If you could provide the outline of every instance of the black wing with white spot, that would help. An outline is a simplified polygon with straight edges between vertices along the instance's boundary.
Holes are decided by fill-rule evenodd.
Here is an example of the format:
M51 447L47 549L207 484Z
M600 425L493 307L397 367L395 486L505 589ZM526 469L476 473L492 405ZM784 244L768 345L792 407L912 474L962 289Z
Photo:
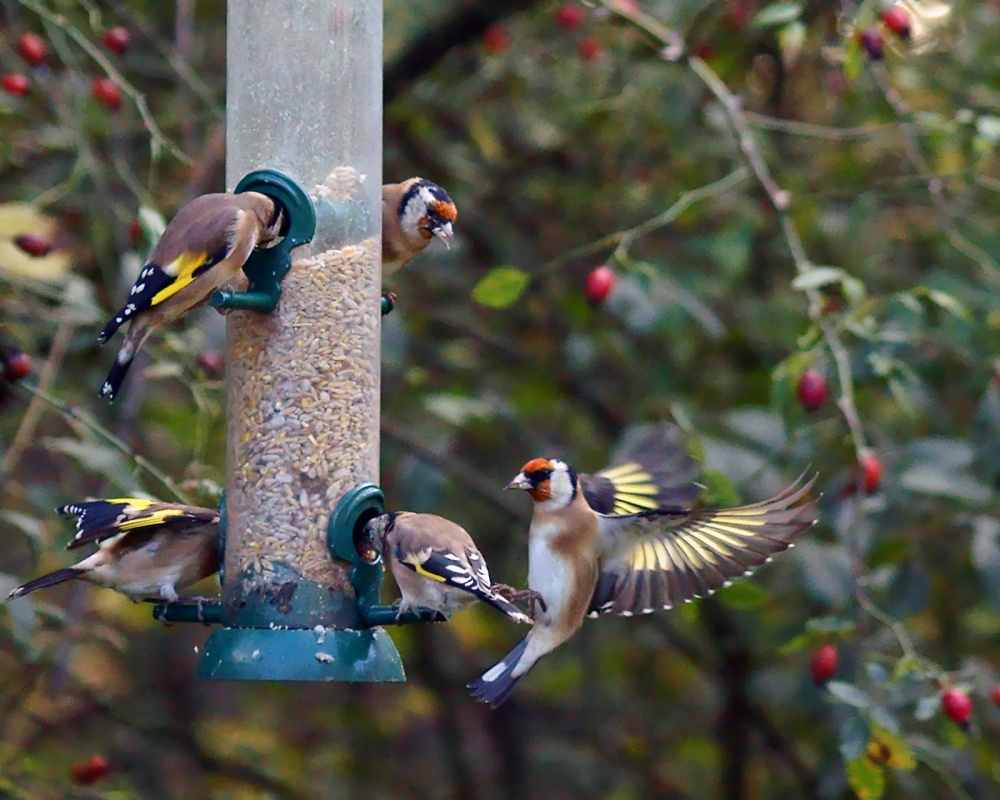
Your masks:
M196 523L213 524L218 522L219 516L218 511L212 509L164 503L143 498L115 498L85 501L60 507L55 510L60 515L76 517L76 532L66 549L73 549L92 542L99 542L134 530L186 523Z
M513 604L491 589L490 576L485 561L479 551L474 548L465 548L464 557L449 551L425 548L417 552L406 552L402 546L397 544L395 554L396 560L422 577L466 591L510 617L516 621L530 623L531 619Z
M795 540L816 522L816 500L806 497L817 477L803 483L804 474L778 495L766 501L730 509L703 509L686 512L658 511L625 516L600 516L600 531L605 547L611 554L602 561L597 585L591 603L590 614L611 613L628 616L666 609L711 594L768 561L775 555L793 546Z

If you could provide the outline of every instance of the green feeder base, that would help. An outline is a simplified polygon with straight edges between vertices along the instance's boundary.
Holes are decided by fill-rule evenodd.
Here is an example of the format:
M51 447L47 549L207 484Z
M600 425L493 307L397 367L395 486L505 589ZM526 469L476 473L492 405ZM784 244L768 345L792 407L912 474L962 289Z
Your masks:
M388 634L380 628L357 630L333 629L287 629L223 628L213 632L203 648L196 675L203 679L236 680L326 681L351 682L403 682L405 678L402 662Z

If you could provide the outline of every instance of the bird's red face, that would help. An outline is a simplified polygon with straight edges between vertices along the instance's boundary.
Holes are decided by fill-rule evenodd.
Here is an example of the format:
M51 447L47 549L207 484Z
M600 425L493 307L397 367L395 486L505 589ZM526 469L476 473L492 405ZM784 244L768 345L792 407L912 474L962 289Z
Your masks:
M421 218L418 224L418 228L422 237L428 239L436 236L442 240L446 246L450 247L450 242L453 237L453 224L457 218L457 209L452 201L436 199L427 204L427 215Z
M534 501L539 502L547 501L551 496L551 479L555 466L550 459L542 458L536 458L526 463L519 474L509 483L504 488L506 489L521 489L527 491Z

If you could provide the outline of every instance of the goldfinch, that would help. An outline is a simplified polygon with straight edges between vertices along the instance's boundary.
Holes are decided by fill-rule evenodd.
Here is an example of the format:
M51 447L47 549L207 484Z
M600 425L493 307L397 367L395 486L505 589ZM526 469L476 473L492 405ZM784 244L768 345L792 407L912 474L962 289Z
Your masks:
M207 300L213 291L235 278L255 248L272 244L280 235L284 216L280 207L266 195L255 192L216 193L199 196L181 208L169 224L136 279L126 303L105 326L98 336L98 344L105 344L126 321L131 322L126 338L99 394L113 401L137 352L156 328L179 317L192 308Z
M456 206L445 190L436 184L419 177L414 177L400 183L382 185L382 271L383 277L396 272L427 247L432 238L436 236L449 248L453 233L453 224L458 216Z
M366 524L362 556L373 562L380 550L400 590L401 596L397 616L397 621L407 609L423 606L448 616L479 599L517 622L530 624L532 620L500 593L510 587L493 585L485 560L466 529L438 515L407 512L394 512L381 515Z
M529 589L540 594L543 609L525 639L470 686L476 698L495 707L505 701L519 681L539 659L573 636L588 614L615 613L625 616L650 613L709 595L785 550L816 521L815 501L806 497L816 478L804 483L801 477L771 500L726 510L663 508L616 516L597 513L588 503L577 475L570 465L556 459L539 458L528 462L505 488L526 490L535 502L529 533Z
M58 514L77 517L76 532L66 549L72 549L94 542L99 548L96 552L74 565L37 578L11 591L7 599L21 596L39 589L76 579L113 589L135 600L154 599L175 602L180 599L178 591L215 573L219 568L218 510L166 503L137 498L118 498L82 502L61 507L56 510Z

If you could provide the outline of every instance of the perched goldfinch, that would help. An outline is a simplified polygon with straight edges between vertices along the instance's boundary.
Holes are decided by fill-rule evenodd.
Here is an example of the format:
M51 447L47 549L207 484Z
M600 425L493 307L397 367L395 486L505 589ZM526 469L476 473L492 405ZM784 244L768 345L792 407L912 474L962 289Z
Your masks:
M72 549L94 542L100 547L96 552L74 565L34 579L10 592L8 599L73 579L79 579L123 593L134 600L153 599L175 602L179 600L178 591L215 573L219 569L218 510L133 498L118 498L82 502L57 508L57 514L77 517L76 533L66 549Z
M374 561L381 542L381 551L400 590L401 596L397 619L409 608L423 607L438 611L447 616L479 599L519 623L531 623L531 619L500 593L510 587L493 585L485 560L466 529L438 515L407 512L395 512L381 515L367 523L365 531L368 552L363 554L369 561Z
M786 549L816 521L815 501L805 498L816 478L803 483L801 478L770 500L727 510L665 508L615 516L598 513L589 506L577 475L569 465L557 459L538 458L528 462L505 488L526 490L535 502L529 533L529 589L540 594L542 610L525 639L470 686L475 697L495 707L505 701L518 682L539 659L573 636L588 614L615 613L626 616L645 614L709 595Z
M179 317L192 308L207 300L213 291L235 278L255 247L268 246L279 237L283 222L283 211L270 197L256 192L206 194L196 198L181 208L166 228L131 289L128 301L98 335L98 342L104 345L123 323L131 321L127 336L99 393L110 401L114 399L137 352L156 328Z
M432 238L436 236L448 246L453 236L453 224L458 216L456 206L444 189L434 183L418 177L414 177L400 183L382 185L382 271L383 277L396 272L427 247Z

